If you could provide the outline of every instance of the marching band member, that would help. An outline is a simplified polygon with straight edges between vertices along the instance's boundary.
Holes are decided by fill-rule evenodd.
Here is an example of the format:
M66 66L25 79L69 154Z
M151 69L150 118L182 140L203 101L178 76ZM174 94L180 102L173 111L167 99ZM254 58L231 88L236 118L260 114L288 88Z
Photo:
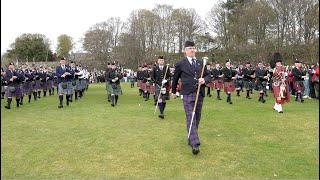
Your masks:
M262 67L264 66L263 65L260 61L258 64L258 68L255 70L255 74L257 81L257 86L258 90L260 93L259 100L257 101L264 103L267 101L264 99L264 95L266 91L267 80L268 80L269 75L266 69Z
M272 60L270 64L271 68L274 68L273 73L273 82L272 86L273 88L274 96L276 99L276 101L274 107L275 110L280 113L283 113L282 104L283 104L290 101L290 94L288 89L288 85L286 81L286 77L287 73L286 67L282 66L282 55L279 53L275 53L272 58Z
M307 76L303 75L303 71L301 67L301 63L297 60L296 59L295 66L292 70L293 78L293 89L295 89L296 95L295 101L298 101L298 98L300 98L300 101L303 102L304 102L302 95L305 89L304 84L304 80L306 77Z
M214 86L217 91L217 99L220 100L221 100L220 95L220 91L223 87L223 79L222 79L224 75L223 74L221 70L220 65L218 62L215 66L215 67L212 71L212 73L214 81Z
M229 60L227 60L225 65L227 66L222 69L222 72L224 76L224 91L226 92L227 96L227 102L230 104L232 104L231 97L231 93L235 90L235 86L234 81L236 79L235 74L236 73L232 70L231 65Z

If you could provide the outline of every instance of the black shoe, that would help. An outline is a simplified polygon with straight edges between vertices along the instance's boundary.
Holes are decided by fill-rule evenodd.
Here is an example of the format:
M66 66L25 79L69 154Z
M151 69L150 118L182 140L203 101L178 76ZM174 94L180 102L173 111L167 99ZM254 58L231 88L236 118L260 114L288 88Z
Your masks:
M113 107L116 105L112 104L110 105Z
M262 103L265 103L267 101L263 99L262 98Z
M221 98L219 97L216 98L219 100L221 100Z
M245 97L248 99L251 99L251 97L249 96Z
M164 119L164 115L162 114L161 113L158 117L162 119Z
M229 101L229 104L232 104L232 101Z
M5 106L6 109L11 109L11 107L9 106Z
M66 105L69 106L69 101L68 102L67 100Z
M208 97L211 97L213 95L209 94Z
M148 101L148 99L145 99L145 101Z
M240 94L237 94L237 96L240 96Z
M63 108L63 105L59 105L58 108Z
M23 102L21 102L18 104L23 105Z
M110 102L110 99L108 99L108 102Z
M19 103L15 106L18 108L19 108Z
M195 155L197 155L200 151L199 147L192 147L192 153Z
M69 102L74 102L71 100L69 100Z
M301 99L301 103L305 102L303 101L305 100Z

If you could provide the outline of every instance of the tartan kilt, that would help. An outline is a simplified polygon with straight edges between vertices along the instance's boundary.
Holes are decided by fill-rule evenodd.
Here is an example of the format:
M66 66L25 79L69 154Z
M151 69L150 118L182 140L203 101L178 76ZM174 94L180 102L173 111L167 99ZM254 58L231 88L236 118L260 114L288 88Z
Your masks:
M257 82L257 90L260 91L265 91L266 89L267 82L265 81L261 81L263 82Z
M276 98L280 97L280 85L284 82L280 82L278 86L275 86L273 82L272 85L273 91L274 93L274 97ZM289 102L290 100L290 96L291 92L290 94L289 89L287 82L286 85L285 89L287 93L286 92L286 96L285 98L281 98L282 102L284 103L285 101Z
M235 89L235 85L234 80L232 80L228 82L224 82L224 91L227 92L233 92Z
M160 96L160 100L161 98L163 103L164 102L167 100L170 100L170 97L168 88L166 88L166 94L161 94ZM155 98L158 99L159 97L161 86L159 85L155 85Z
M305 90L304 84L303 81L294 81L293 84L293 89L296 89L294 90L304 92Z
M147 90L146 83L142 82L141 82L140 86L139 86L142 91L146 92Z
M62 84L64 82L61 82L60 84L59 82L58 89L58 94L67 94L68 95L73 94L74 88L73 90L72 82L66 82L67 84L67 88L65 89L62 88Z
M137 80L137 87L139 87L139 89L143 89L141 88L142 80Z
M23 86L23 93L26 94L32 94L33 92L32 83L29 81L28 81L24 83Z
M1 92L7 92L5 90L5 86L3 85L1 85Z
M235 82L235 88L237 88L237 89L241 88L241 87L243 84L243 80L241 79L236 79Z
M123 94L122 91L120 84L116 84L116 88L114 89L113 90L111 83L108 87L108 93L111 94L118 95L122 95Z
M84 79L80 79L79 81L80 85L79 86L80 90L81 90L86 88L86 81Z
M214 81L212 81L208 83L207 82L206 87L213 87L214 85Z
M47 83L47 89L52 89L53 87L53 81L52 80L48 80Z
M223 84L222 80L218 79L217 80L213 80L215 81L214 85L215 89L222 89L223 88Z
M34 80L35 83L33 87L33 90L40 90L40 80Z
M254 85L254 82L252 81L243 81L244 85L244 88L247 89L253 89Z
M21 84L16 84L18 85L14 85L7 86L6 91L6 96L9 97L14 97L18 98L22 97L23 93L21 87L22 87ZM9 90L9 86L10 87L12 86L16 89L15 90L14 92L10 92Z
M58 87L58 83L56 78L55 78L51 81L53 81L53 85L54 87Z
M155 92L155 85L152 83L150 83L149 88L149 92L152 94L156 93Z
M75 85L73 87L75 91L79 91L80 89L80 83L78 79L72 81Z
M47 81L40 81L40 88L46 90L47 88Z

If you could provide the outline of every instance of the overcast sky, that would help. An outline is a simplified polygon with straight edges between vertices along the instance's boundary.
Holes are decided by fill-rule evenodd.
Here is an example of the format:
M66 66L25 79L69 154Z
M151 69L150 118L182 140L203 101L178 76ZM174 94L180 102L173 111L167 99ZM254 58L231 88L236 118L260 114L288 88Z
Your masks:
M155 4L164 4L173 5L173 8L194 8L204 21L207 14L218 0L1 0L1 54L3 54L15 40L15 38L25 33L36 33L43 34L50 39L51 44L51 49L55 52L57 37L61 34L66 34L70 36L77 42L90 27L97 23L105 21L110 17L120 17L122 21L126 21L132 11L139 9L148 9L150 10L155 7ZM82 46L78 43L77 45L78 49Z

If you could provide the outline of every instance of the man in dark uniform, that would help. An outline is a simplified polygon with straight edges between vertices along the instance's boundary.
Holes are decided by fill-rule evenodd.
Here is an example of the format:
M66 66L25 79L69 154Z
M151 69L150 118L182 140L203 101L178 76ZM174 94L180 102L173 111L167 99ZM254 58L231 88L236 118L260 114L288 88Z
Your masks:
M246 66L243 70L243 76L244 86L246 90L246 97L247 99L251 99L250 94L251 90L252 91L254 84L253 80L255 79L254 71L251 67L250 62L248 62L247 61Z
M220 100L221 100L220 96L220 92L223 87L223 83L222 79L223 75L220 67L220 64L217 63L215 66L215 67L212 71L212 76L214 80L214 86L217 91L217 99Z
M58 83L58 88L59 100L60 104L59 104L58 108L62 108L63 106L63 95L66 94L66 105L69 106L69 100L71 92L70 93L71 83L71 76L73 76L73 74L71 74L69 68L66 64L65 58L61 58L60 62L60 66L57 66L56 68L56 72Z
M306 77L306 75L304 75L301 67L301 63L297 60L296 59L295 66L292 70L292 73L294 77L293 80L294 78L293 88L295 89L296 95L295 101L298 101L298 98L300 98L300 102L304 102L302 95L305 89L303 82Z
M237 96L240 96L240 92L243 85L243 73L241 68L239 67L237 67L236 70L236 76L235 83L235 87L237 94Z
M107 98L108 102L110 102L111 97L111 93L109 91L110 87L108 87L112 84L106 80L106 82L105 80L106 84ZM107 79L107 76L109 72L111 69L111 63L109 63L111 62L107 63L107 68L106 68L104 76L105 76L105 79Z
M2 66L1 68L1 99L4 99L5 91L5 87L6 83L5 78L5 72Z
M23 80L23 76L16 71L13 63L9 63L9 66L5 73L5 79L7 83L6 95L7 97L7 104L4 108L11 109L12 96L16 98L16 104L17 108L19 108L20 100L21 95L22 97L21 83Z
M143 87L141 87L144 93L143 97L145 98L145 101L148 101L150 96L150 87L151 79L150 74L149 74L147 65L144 65L141 75L142 81L141 86Z
M262 63L260 63L262 62L258 63L258 67L255 71L255 75L257 80L257 87L259 92L260 90L259 102L265 103L266 100L264 98L264 94L266 91L266 87L268 79L268 73L266 69L264 68Z
M156 102L159 107L160 113L159 117L163 119L164 117L164 112L166 105L166 100L169 100L168 84L169 86L170 82L168 82L168 81L170 77L170 71L168 66L166 65L165 64L165 60L163 56L159 56L158 61L158 66L153 67L151 78L155 85L155 96Z
M213 82L212 81L210 82L207 84L206 83L207 89L207 94L205 94L209 97L213 96L211 94L211 88L213 88ZM210 74L212 78L212 73L211 64L209 63L207 63L207 70Z
M112 93L111 94L111 98L110 96L111 101L111 105L113 108L116 104L117 105L118 100L120 94L121 96L122 94L122 90L120 85L120 81L123 77L122 73L118 72L118 69L117 71L115 63L112 63L111 66L111 70L109 70L107 75L106 78L106 79L110 84L108 92Z
M235 74L236 76L235 71L232 70L231 65L229 60L227 60L225 65L227 66L225 67L221 70L224 76L223 80L224 82L224 91L226 92L227 96L227 103L232 104L231 97L231 93L235 90L235 86L234 81L236 79Z
M141 96L144 92L142 88L142 83L143 79L142 74L142 68L140 65L137 72L137 86L139 89L139 96Z
M201 60L197 60L195 56L195 43L191 41L185 41L185 51L186 57L176 63L175 70L172 82L172 95L175 100L177 96L176 90L180 77L182 82L181 93L183 96L184 109L186 114L187 133L189 133L190 124L191 128L189 139L189 143L192 148L192 153L197 155L200 151L199 148L200 144L200 140L198 136L198 129L200 121L203 102L205 95L205 83L209 83L211 80L210 74L205 66ZM201 85L199 91L197 104L195 104L198 88L198 83ZM194 117L192 126L191 122L194 106L196 106L196 109L194 113ZM203 75L201 78L201 72L204 67Z

